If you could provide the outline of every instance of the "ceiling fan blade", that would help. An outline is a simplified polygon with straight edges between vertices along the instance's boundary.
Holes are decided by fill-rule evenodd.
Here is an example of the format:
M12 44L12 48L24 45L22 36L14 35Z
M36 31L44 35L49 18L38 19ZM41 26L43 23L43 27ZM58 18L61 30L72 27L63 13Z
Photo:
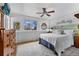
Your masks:
M50 11L46 13L52 13L56 11Z
M46 14L48 16L52 16L47 13Z
M79 19L79 12L78 14L74 14L75 17Z
M43 14L40 16L43 17L45 15Z
M37 12L37 14L43 14L41 12Z

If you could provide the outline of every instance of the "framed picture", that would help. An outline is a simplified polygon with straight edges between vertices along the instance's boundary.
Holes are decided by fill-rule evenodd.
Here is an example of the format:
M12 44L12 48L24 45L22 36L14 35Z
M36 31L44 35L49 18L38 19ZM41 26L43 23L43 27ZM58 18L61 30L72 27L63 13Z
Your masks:
M18 22L14 22L14 29L19 30L20 28L20 22L16 21Z
M37 21L33 20L24 20L24 25L23 23L24 27L24 30L36 30L37 28Z

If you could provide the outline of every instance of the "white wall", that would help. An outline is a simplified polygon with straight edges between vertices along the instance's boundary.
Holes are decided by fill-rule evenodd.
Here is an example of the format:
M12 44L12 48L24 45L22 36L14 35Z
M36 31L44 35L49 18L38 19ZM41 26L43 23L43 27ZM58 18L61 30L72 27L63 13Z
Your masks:
M40 34L42 31L39 30L40 28L39 24L40 25L39 23L41 22L39 20L41 19L36 18L32 18L21 15L18 16L15 16L11 17L11 26L13 29L13 22L17 21L21 22L20 23L21 28L18 30L16 30L16 42L18 43L19 42L23 42L31 40L37 40L38 39ZM26 18L26 20L29 19L36 20L37 22L37 30L24 30L23 23L23 22Z
M13 29L13 22L18 21L22 24L19 26L21 26L20 30L16 30L16 42L18 43L19 42L23 42L31 40L35 40L39 39L39 35L42 33L46 32L47 31L43 31L41 28L41 24L44 23L46 23L48 26L49 28L49 22L48 24L49 20L47 22L45 19L37 18L30 17L21 15L17 16L13 16L13 18L11 15L11 26ZM37 30L24 30L23 23L23 21L26 19L31 19L37 21Z
M28 31L27 29L27 31L23 30L19 31L16 31L16 42L19 43L17 42L22 42L34 40L38 40L39 39L39 35L43 32L39 31L33 30Z
M15 13L18 14L23 14L24 9L24 5L21 3L9 3L9 8L10 6L11 14L10 12L11 15Z
M25 17L11 17L11 26L13 29L13 23L18 21L19 23L20 21L20 27L21 25L20 30L24 29L23 28L23 23L22 25L24 18Z

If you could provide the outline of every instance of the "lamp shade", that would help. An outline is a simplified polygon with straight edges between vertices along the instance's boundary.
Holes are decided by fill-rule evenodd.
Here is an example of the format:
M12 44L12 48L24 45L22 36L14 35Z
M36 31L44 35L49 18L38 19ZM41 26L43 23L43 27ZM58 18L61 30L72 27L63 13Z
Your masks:
M2 6L2 9L5 14L8 15L10 14L10 9L8 3L4 3L4 6Z

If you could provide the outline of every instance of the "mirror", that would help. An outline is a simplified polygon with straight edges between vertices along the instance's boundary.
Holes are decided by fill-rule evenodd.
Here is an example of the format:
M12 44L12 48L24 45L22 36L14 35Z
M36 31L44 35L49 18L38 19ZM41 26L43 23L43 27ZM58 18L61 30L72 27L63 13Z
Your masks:
M42 23L41 27L43 30L47 29L47 24L46 23Z

